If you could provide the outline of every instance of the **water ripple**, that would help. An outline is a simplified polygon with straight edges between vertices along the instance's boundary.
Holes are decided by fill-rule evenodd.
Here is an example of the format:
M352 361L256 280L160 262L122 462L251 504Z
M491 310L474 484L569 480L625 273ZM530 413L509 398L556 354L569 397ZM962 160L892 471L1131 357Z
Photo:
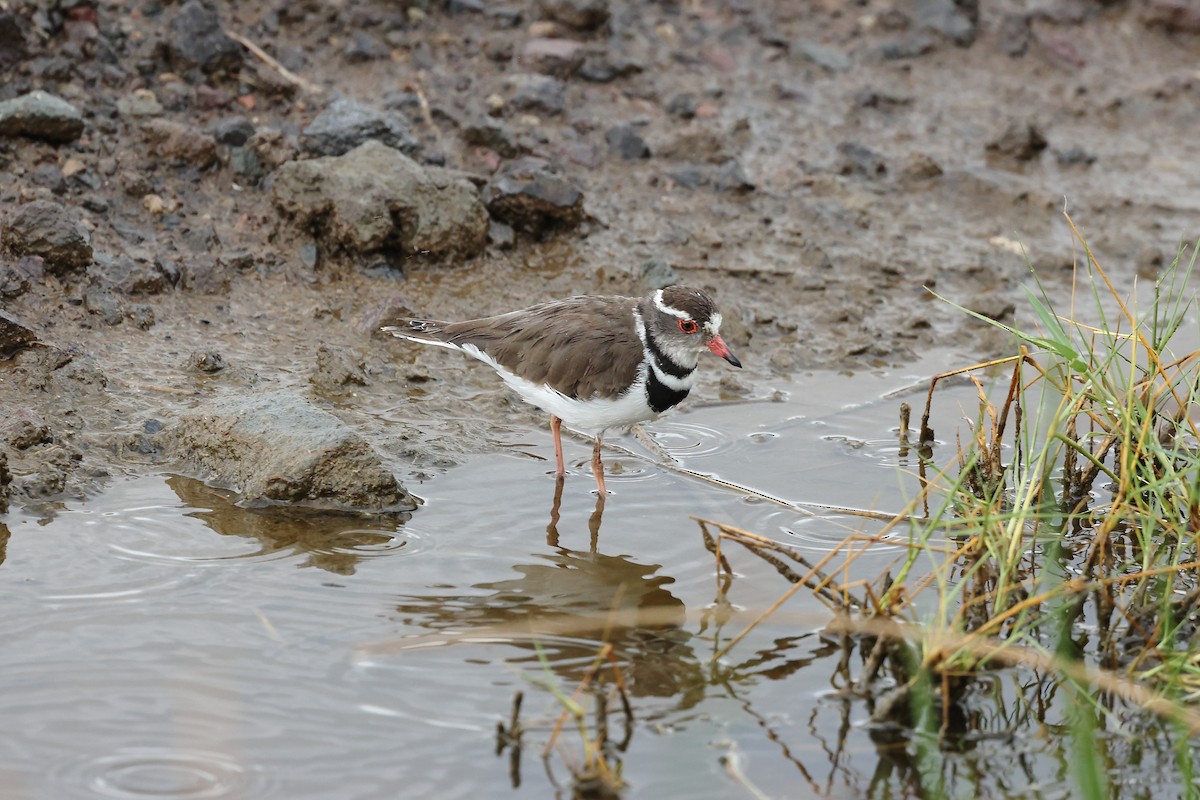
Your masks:
M265 784L259 771L245 768L227 755L213 752L156 747L122 748L114 753L90 758L66 766L57 777L71 785L88 790L90 795L117 800L146 800L153 797L168 800L214 800L237 797L262 797Z

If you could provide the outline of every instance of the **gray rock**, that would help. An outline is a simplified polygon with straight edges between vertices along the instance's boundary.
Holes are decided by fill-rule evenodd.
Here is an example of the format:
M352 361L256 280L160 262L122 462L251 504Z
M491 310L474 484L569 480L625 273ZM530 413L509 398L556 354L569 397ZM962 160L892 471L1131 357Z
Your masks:
M933 31L964 47L972 44L977 36L979 16L978 0L915 0L914 9L917 24L924 29Z
M661 289L679 283L680 279L678 274L666 260L659 258L653 258L641 264L640 273L640 284L647 290Z
M7 359L17 352L35 343L38 339L36 332L17 317L0 309L0 359Z
M68 102L46 92L38 90L0 103L0 136L21 136L56 143L66 143L78 139L84 130L84 121L80 112Z
M212 400L183 415L176 426L162 433L166 448L176 459L201 471L206 481L234 489L242 495L241 504L253 506L285 504L376 513L412 510L417 505L410 494L383 465L379 456L363 438L333 416L292 391L278 390L245 396L233 395Z
M566 86L564 82L551 76L534 73L520 73L509 77L506 82L507 88L512 95L509 105L513 109L555 116L563 113L565 105Z
M225 369L226 365L220 353L212 350L198 351L189 354L186 367L204 374L214 374Z
M851 141L847 141L838 144L839 162L835 170L842 175L853 175L876 178L886 175L887 171L886 162L879 154L867 147Z
M606 140L608 144L610 153L617 154L626 160L645 159L651 157L651 149L632 124L624 123L612 127L606 133Z
M341 156L368 141L378 141L407 155L414 155L421 146L412 133L408 119L397 111L383 111L365 105L352 98L344 97L332 102L303 132L302 145L307 152L320 156Z
M111 327L118 325L125 320L125 309L119 299L106 289L99 287L91 287L84 294L84 307L92 314L98 316L103 323Z
M582 43L574 40L555 38L535 38L528 39L517 61L522 67L566 79L579 70L583 63L585 55Z
M344 47L343 54L347 61L351 63L363 63L368 61L386 59L390 57L391 50L381 42L365 32L359 30L353 32Z
M503 158L514 158L528 153L528 149L519 142L515 134L503 124L488 117L482 116L466 123L462 128L461 135L466 144L476 147L483 147L494 151Z
M163 108L157 97L151 90L142 88L134 91L117 99L116 106L119 113L126 117L157 117L163 113Z
M544 159L530 156L518 159L508 164L495 175L484 191L484 201L493 218L517 228L537 234L554 227L574 228L584 219L583 192L554 165Z
M810 39L801 39L791 43L790 52L832 73L845 72L851 65L850 59L844 51L835 47Z
M573 28L588 31L598 28L608 21L610 14L607 0L539 0L539 7L543 15Z
M276 171L272 188L275 207L305 227L317 230L332 243L357 253L394 250L406 255L424 253L467 257L478 253L485 247L489 217L476 189L469 181L441 168L421 166L403 154L379 142L369 141L344 156L289 162Z
M56 275L91 264L93 255L89 233L72 212L55 202L47 200L37 200L17 208L0 235L0 241L9 251L18 256L34 255L42 257L46 271Z
M207 73L222 71L235 71L240 67L243 57L241 46L227 35L222 27L216 11L197 0L188 0L170 22L170 37L166 46L168 57L176 68L198 68Z
M754 190L756 186L748 177L739 161L735 159L729 159L717 168L713 183L717 191L740 193L746 193Z
M680 163L666 169L666 175L676 185L682 188L689 189L697 188L710 182L710 172L711 168L707 165L702 165L691 163Z

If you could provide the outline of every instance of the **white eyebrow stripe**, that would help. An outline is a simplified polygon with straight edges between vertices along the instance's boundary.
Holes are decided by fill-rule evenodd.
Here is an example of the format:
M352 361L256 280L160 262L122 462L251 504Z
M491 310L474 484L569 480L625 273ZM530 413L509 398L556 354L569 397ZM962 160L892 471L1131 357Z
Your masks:
M658 310L666 314L682 319L691 319L691 316L686 312L666 306L662 300L663 290L659 289L653 295L655 305Z
M712 334L718 334L723 320L722 316L720 312L714 312L704 327Z

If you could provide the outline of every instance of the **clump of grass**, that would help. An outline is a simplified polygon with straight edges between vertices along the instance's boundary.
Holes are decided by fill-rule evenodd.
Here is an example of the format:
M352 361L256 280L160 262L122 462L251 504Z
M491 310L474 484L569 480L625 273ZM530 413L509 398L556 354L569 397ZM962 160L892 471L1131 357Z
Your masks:
M733 541L766 558L793 584L777 605L804 585L837 613L838 622L826 631L863 654L857 687L872 703L875 723L903 731L926 757L931 742L946 742L972 726L963 697L985 672L999 666L1019 666L1055 683L1071 698L1065 715L1078 752L1073 764L1083 797L1105 797L1104 771L1095 754L1097 721L1116 715L1121 702L1166 718L1177 735L1176 763L1185 787L1196 773L1188 738L1200 732L1200 715L1189 707L1200 697L1200 433L1193 415L1200 397L1200 351L1174 353L1171 346L1194 302L1190 282L1197 260L1182 248L1147 296L1123 298L1071 223L1084 255L1069 313L1058 312L1035 274L1027 299L1036 324L1018 328L962 310L1013 335L1013 356L934 378L915 446L902 426L901 446L919 452L920 493L881 535L908 532L907 556L874 581L835 580L879 536L852 536L815 566L795 559L801 569L780 562L781 546L708 520L700 524L724 574L732 575L719 543ZM976 417L947 460L931 429L931 404L939 378L969 372L980 397ZM1002 397L994 403L978 375L1006 368ZM930 795L944 795L937 770L921 776ZM871 690L885 675L894 689L883 694Z

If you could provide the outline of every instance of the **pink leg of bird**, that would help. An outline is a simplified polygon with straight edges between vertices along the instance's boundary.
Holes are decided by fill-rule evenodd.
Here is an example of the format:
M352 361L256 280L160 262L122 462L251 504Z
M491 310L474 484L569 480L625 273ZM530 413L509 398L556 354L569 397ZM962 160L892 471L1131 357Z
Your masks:
M556 460L556 477L560 479L564 477L565 473L564 461L561 440L561 419L551 414L551 428L554 440Z
M601 439L598 435L595 440L592 462L593 471L597 482L599 494L602 497L606 495L603 463L601 457Z

